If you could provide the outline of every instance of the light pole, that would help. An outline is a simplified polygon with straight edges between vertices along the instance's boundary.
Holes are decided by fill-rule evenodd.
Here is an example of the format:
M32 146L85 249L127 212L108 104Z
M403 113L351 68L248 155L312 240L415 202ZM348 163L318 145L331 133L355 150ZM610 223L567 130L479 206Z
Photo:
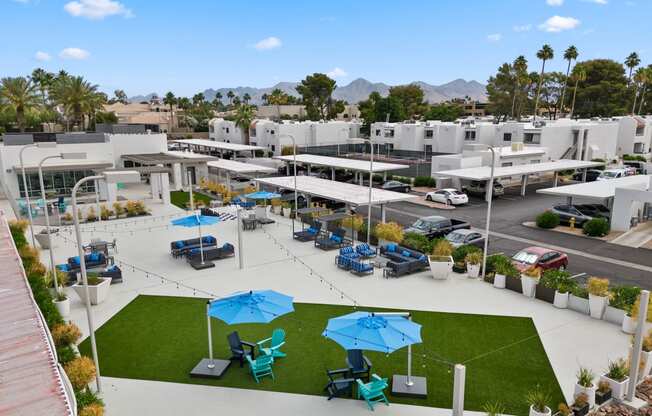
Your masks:
M372 195L373 173L373 140L371 134L369 138L370 146L370 154L369 177L369 181L368 204L368 215L367 236L367 244L370 244L371 225L372 207Z
M40 184L41 197L44 203L44 214L46 222L46 229L48 241L48 246L50 258L50 268L54 284L55 292L60 295L60 293L57 276L52 243L47 200L45 191L42 166L45 161L53 159L86 159L86 153L62 153L48 156L41 159L38 165L39 184Z
M288 137L292 140L293 146L293 164L294 186L294 204L295 214L292 220L292 230L294 236L295 228L295 219L298 215L298 211L297 182L297 175L296 152L296 141L293 135L289 134L283 134L279 136L279 140L282 137Z
M492 155L490 171L490 179L487 190L488 202L486 218L485 231L485 235L483 256L482 271L482 277L484 281L486 274L486 263L488 251L489 233L492 202L493 186L494 179L495 157L495 150L493 146L487 145L488 149L491 151Z
M88 286L88 282L82 238L79 224L77 202L77 192L80 186L88 181L104 180L109 184L120 182L131 183L140 181L140 173L136 171L122 171L120 172L105 172L101 175L85 177L76 183L72 191L72 205L74 226L77 242L78 253L80 261L80 270L85 296L84 302L87 315L91 344L92 355L96 371L96 380L97 392L101 394L100 370L95 337L95 333Z
M23 153L25 149L32 148L52 148L56 147L57 143L55 142L38 142L23 146L19 152L19 157L21 168L23 187L25 194L29 223L30 230L32 242L32 246L36 249L35 238L33 228L33 222L31 206L29 195L29 191L27 185L26 174L23 159Z

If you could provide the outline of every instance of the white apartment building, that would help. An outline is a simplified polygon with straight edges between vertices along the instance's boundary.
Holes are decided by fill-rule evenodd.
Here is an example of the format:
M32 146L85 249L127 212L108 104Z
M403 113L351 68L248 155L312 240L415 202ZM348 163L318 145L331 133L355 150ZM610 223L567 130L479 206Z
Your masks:
M275 155L280 155L283 146L292 146L291 135L295 140L297 146L316 146L333 145L346 143L360 135L361 123L356 121L335 121L321 122L305 121L301 122L289 121L276 122L271 120L257 119L252 122L249 130L250 144L265 147ZM231 121L218 118L209 121L209 139L217 141L244 144L244 135L242 130Z

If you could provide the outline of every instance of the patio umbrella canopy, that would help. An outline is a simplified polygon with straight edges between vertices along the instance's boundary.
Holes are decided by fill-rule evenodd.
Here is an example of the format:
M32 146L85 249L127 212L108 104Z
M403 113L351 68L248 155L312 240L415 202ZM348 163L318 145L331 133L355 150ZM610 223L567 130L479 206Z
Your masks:
M421 325L415 323L403 316L359 311L335 318L329 319L327 326L322 335L336 342L347 350L358 349L390 353L400 348L421 342Z
M268 323L280 316L294 311L293 302L293 297L270 290L239 292L227 297L215 300L211 302L208 310L208 315L220 319L230 325L234 324L251 323Z
M254 193L245 194L244 196L249 199L263 199L265 200L279 198L282 196L280 194L271 192L263 191L252 192Z
M175 226L180 226L188 228L198 227L200 249L201 263L204 264L204 260L203 245L202 237L201 226L213 225L219 222L221 220L215 216L208 216L195 214L171 221L171 224Z

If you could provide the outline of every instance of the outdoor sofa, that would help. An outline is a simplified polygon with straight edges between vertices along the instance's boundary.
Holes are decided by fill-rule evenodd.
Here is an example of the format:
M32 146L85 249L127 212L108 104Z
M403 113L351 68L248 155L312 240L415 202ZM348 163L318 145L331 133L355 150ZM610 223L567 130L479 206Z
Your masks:
M315 246L323 250L330 250L343 247L352 245L352 241L345 237L346 230L342 228L338 228L329 235L325 234L315 239Z
M84 256L85 264L86 268L88 269L106 266L108 263L108 258L104 254L100 252L95 251ZM80 260L80 256L69 257L67 263L69 267L68 272L75 272L81 270Z
M223 259L234 256L234 246L229 243L225 243L220 247L216 247L204 248L203 255L204 261L210 261ZM186 255L186 259L188 263L194 263L201 262L202 256L199 248L195 248L190 250Z
M120 268L116 265L112 265L104 270L104 271L99 272L99 277L101 277L105 278L109 277L113 280L111 280L111 284L122 283L123 281L122 272Z
M320 232L322 227L322 223L316 220L310 227L305 230L294 232L293 238L302 242L313 241L317 238Z
M380 254L389 259L384 270L384 277L398 277L421 271L428 267L428 260L426 255L420 252L399 245L395 243L390 243L380 247Z
M170 243L171 251L172 256L176 258L187 254L191 250L196 248L200 248L200 238L193 238L193 239L174 241ZM217 244L217 239L213 236L210 235L202 237L202 245L204 249L211 247L215 247Z
M351 246L347 246L340 249L339 256L336 256L335 262L338 267L351 272L357 275L361 275L372 274L374 269L372 264L362 261L362 256Z

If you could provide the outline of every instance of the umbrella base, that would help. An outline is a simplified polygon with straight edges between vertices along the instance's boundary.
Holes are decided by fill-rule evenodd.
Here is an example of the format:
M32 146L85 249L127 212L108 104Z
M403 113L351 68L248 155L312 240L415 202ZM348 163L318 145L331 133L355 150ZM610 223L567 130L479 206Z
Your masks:
M190 373L190 377L206 378L219 379L226 371L231 363L231 360L213 359L214 368L209 368L208 366L211 360L207 358L204 358L194 367Z
M407 376L403 375L393 375L392 384L392 395L396 396L422 398L427 398L427 383L425 377L418 377L412 376L411 379L413 384L410 386L406 385Z
M199 262L191 262L190 264L193 269L197 270L201 270L210 268L215 267L215 264L211 261L204 261L204 263L201 263L201 261L197 261Z

